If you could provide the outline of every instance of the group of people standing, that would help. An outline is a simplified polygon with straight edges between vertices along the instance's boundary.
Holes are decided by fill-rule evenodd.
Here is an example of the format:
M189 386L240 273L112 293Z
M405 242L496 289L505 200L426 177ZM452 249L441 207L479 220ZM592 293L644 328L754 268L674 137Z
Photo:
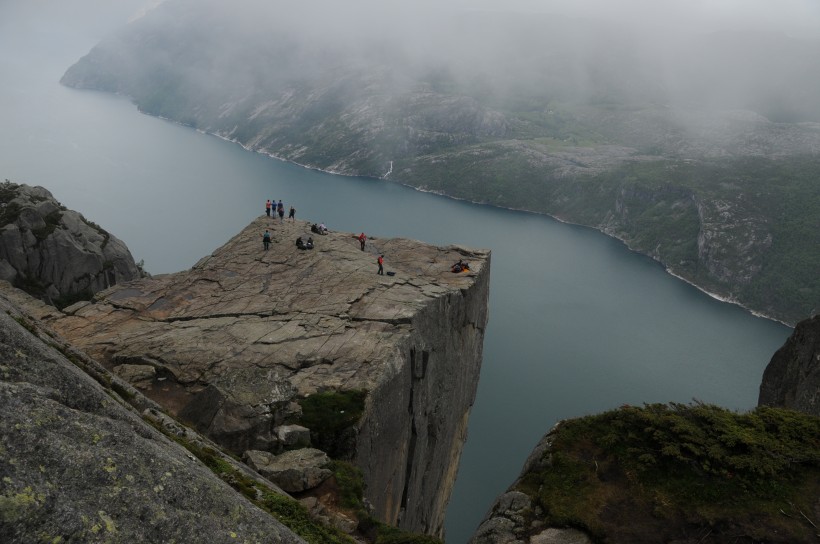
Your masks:
M266 215L270 217L274 217L278 214L281 223L284 219L284 205L281 199L277 203L275 199L271 200L267 200L265 206ZM289 210L288 218L292 221L296 220L295 219L295 209L292 205Z
M265 212L268 217L274 217L279 216L280 222L284 222L284 205L282 200L268 199L265 204ZM309 238L306 244L300 236L295 243L299 249L313 249L313 239ZM266 229L262 237L264 251L269 250L271 242L271 236L270 231ZM384 264L384 255L378 255L377 262L378 267L377 274L384 275L383 262ZM365 252L367 237L363 232L356 238L359 240L361 250ZM317 227L314 223L311 231L326 235L328 231L324 224ZM291 221L295 221L295 208L291 205L288 216Z

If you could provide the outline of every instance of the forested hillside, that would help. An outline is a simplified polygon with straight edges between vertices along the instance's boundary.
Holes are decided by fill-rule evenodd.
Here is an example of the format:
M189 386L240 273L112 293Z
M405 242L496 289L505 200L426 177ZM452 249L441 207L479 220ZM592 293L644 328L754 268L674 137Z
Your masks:
M812 54L818 44L772 33L648 28L549 14L389 12L372 5L367 13L328 4L320 19L310 6L296 8L245 0L245 10L215 2L168 1L95 48L64 75L63 84L127 94L146 113L169 118L286 160L336 173L377 177L472 201L548 214L599 229L656 258L671 271L709 291L786 322L794 323L820 309L820 101L820 58Z

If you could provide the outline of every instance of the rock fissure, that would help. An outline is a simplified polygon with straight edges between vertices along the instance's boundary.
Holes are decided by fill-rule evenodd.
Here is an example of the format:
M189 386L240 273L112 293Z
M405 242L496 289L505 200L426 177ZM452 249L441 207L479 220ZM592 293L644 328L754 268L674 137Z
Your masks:
M410 324L412 321L412 317L389 319L391 318L379 318L381 319L362 317L357 316L349 318L353 322L368 322L381 323L393 326Z
M411 378L410 383L409 398L407 410L407 416L409 419L410 435L409 442L407 446L407 455L405 469L404 485L402 490L400 508L401 515L405 512L408 506L408 501L410 497L410 487L412 482L413 464L415 460L416 448L418 437L417 421L415 416L414 399L415 395L414 392L416 380ZM413 372L413 366L411 361L410 372Z

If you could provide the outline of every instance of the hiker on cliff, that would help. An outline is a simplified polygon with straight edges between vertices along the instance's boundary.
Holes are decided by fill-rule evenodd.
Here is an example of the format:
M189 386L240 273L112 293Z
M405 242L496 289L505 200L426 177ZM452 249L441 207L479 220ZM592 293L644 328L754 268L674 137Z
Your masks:
M271 207L272 205L271 200L267 200L265 206L265 211L267 216L270 216L271 212Z
M268 251L270 244L271 240L271 236L268 230L265 230L265 231L262 237L264 250Z
M289 212L288 217L291 221L295 221L295 208L292 206L291 205Z
M277 207L279 217L280 219L280 223L283 222L284 214L284 206L281 200L280 200L278 204L278 209Z
M365 249L365 245L367 238L367 237L363 232L359 235L358 239L360 243L361 249L363 252Z
M380 255L377 260L378 268L377 274L382 275L384 275L383 266L383 261L384 255Z

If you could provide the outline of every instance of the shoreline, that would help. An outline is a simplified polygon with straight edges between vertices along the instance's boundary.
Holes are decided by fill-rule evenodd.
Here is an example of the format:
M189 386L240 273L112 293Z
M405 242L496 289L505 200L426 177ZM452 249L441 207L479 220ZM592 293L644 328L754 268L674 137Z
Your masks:
M698 285L692 281L676 273L666 265L650 255L634 249L623 239L594 226L569 221L545 212L539 212L522 208L505 207L485 202L478 202L465 198L453 196L440 191L436 191L422 188L400 181L388 179L387 175L381 177L377 177L358 174L350 174L312 166L278 156L273 153L250 147L235 139L229 138L218 133L208 132L164 117L151 115L138 109L140 112L182 126L191 128L202 134L215 137L224 141L238 145L248 152L260 154L281 162L295 165L299 167L332 175L347 177L356 177L377 180L387 181L407 187L417 191L471 204L492 207L498 209L547 217L560 223L572 226L591 229L603 235L620 242L631 252L647 257L662 267L667 274L695 288L709 297L721 302L737 306L753 316L771 321L793 329L796 326L748 307L736 300L710 291Z

